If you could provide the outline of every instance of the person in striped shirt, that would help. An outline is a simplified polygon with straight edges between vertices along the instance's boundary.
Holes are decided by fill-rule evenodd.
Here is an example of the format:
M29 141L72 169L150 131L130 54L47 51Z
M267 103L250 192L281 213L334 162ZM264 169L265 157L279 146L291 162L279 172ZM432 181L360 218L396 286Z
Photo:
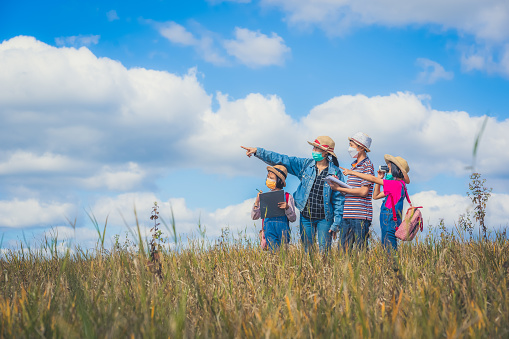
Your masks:
M344 251L352 248L354 244L359 248L364 248L367 244L369 230L372 220L372 201L373 183L353 175L348 175L347 184L353 188L344 188L332 182L329 184L333 190L338 191L345 194L343 217L340 229L340 243ZM367 154L370 150L371 143L372 139L366 134L358 131L353 137L349 138L349 154L355 160L352 164L351 170L365 174L374 175L374 168L372 163Z

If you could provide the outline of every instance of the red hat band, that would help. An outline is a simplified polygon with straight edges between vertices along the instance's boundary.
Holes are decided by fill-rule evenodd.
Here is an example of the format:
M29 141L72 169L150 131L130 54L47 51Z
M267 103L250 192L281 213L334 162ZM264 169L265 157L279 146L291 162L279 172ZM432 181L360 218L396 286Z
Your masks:
M316 140L315 138L315 143L323 147L332 151L335 149L333 148L332 148L328 145L322 145L317 138Z

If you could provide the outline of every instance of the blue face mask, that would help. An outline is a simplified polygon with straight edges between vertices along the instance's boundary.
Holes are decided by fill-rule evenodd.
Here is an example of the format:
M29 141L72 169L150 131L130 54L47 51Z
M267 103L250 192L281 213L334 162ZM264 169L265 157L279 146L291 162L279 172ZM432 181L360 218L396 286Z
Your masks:
M392 173L387 173L385 177L386 180L393 180L394 177L393 177Z
M318 162L323 160L324 158L323 154L320 152L312 152L312 156L314 160Z

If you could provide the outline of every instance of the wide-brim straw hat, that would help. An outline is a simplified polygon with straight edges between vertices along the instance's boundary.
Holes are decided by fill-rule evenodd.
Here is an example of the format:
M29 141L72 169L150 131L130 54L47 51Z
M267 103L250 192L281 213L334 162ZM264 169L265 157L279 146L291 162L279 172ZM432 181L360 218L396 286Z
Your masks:
M411 183L409 178L408 173L410 169L407 162L404 158L398 156L396 157L393 156L388 154L385 154L384 159L387 164L390 162L394 163L402 172L403 174L405 183L407 184Z
M313 146L317 147L327 152L337 158L336 154L334 153L335 143L329 136L320 136L316 138L314 142L312 142L308 141L309 144Z
M268 166L267 169L268 171L272 172L277 176L283 181L283 187L285 187L286 186L287 170L285 166L281 165L276 165L274 166Z
M372 140L366 133L360 132L358 132L354 134L354 136L348 138L349 140L364 148L365 148L366 152L370 152L370 148Z

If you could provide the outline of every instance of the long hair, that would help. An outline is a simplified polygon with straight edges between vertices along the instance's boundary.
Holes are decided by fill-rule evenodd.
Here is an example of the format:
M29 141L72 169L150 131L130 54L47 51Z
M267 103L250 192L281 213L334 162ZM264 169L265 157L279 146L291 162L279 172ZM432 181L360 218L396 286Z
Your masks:
M330 154L329 153L328 160L333 162L333 164L337 167L339 167L339 165L338 161L336 157Z
M404 179L403 173L402 172L397 165L390 161L389 160L389 164L391 167L391 172L394 178L400 179Z

